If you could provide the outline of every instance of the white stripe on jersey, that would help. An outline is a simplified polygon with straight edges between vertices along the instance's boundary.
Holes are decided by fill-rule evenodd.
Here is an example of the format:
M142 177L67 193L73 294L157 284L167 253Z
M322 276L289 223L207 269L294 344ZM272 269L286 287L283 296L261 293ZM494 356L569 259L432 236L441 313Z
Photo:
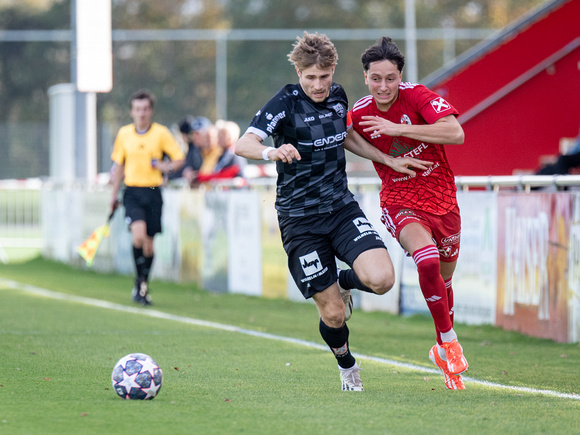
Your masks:
M399 85L399 89L412 89L418 85L417 83L407 82L401 82Z
M372 95L368 95L364 97L363 97L357 101L354 105L352 110L353 112L367 106L373 102L373 98Z
M373 98L372 95L368 95L364 97L363 97L357 101L354 105L352 110L353 112L365 107L366 107L373 102ZM406 89L412 89L417 86L418 86L418 83L406 82L401 82L399 85L399 89L403 90Z

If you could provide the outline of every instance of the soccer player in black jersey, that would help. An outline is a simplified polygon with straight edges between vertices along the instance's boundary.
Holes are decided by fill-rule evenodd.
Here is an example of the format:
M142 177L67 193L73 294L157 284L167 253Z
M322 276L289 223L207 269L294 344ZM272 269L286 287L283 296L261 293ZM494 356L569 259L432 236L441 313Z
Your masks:
M349 289L354 288L378 294L385 294L394 285L394 269L389 255L382 239L366 218L347 186L345 150L348 103L343 87L332 81L338 57L335 47L326 35L305 33L302 38L298 37L288 58L296 69L300 83L286 85L259 110L245 133L236 144L235 154L251 159L275 160L278 174L276 206L283 245L288 257L288 265L293 278L304 297L314 299L320 315L320 334L336 357L340 371L343 390L363 391L359 367L349 349L349 332L346 322L351 313L352 301ZM348 149L357 154L376 161L383 161L383 154L365 141L355 141ZM336 257L352 267L347 270L337 271ZM268 136L272 137L275 147L266 147L262 143Z

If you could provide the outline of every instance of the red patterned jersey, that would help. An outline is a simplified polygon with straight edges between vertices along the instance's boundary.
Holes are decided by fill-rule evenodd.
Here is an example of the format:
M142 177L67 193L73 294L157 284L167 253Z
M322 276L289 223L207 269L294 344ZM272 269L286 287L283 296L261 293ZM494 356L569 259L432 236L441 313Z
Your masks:
M403 137L394 137L383 135L372 139L370 133L363 132L364 126L360 126L361 116L380 116L394 123L404 123L414 125L431 124L445 116L458 114L457 110L441 97L424 86L418 84L402 82L399 86L398 98L386 113L377 108L374 98L370 95L362 98L355 103L351 112L353 128L371 144L391 157L411 157L433 162L432 166L427 171L418 171L414 178L396 171L385 165L373 162L382 183L380 196L382 208L391 205L396 205L421 210L438 215L445 214L457 205L454 175L448 163L443 145L428 143Z

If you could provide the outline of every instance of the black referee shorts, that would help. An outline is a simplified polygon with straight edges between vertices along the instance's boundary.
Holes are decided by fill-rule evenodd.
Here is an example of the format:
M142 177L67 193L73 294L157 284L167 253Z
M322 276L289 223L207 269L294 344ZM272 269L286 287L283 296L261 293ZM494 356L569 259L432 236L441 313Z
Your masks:
M383 241L379 234L367 219L357 202L353 201L341 209L335 212L302 217L296 217L278 216L283 245L288 257L288 267L295 282L302 293L307 299L331 286L337 279L336 261L335 257L352 267L355 260L361 253L371 249L381 248L386 249Z
M160 187L139 187L127 186L124 193L123 199L123 203L125 210L126 221L129 226L136 221L145 221L147 228L147 236L152 237L158 233L162 232L161 222L163 201Z

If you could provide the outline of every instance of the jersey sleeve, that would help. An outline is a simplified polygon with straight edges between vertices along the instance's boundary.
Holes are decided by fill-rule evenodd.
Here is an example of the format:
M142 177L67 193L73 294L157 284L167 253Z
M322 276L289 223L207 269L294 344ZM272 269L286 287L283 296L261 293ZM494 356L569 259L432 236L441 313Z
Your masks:
M111 160L116 163L120 165L125 165L125 150L123 145L123 141L122 137L124 133L124 128L121 128L118 133L115 141L113 151L111 155Z
M282 132L284 120L290 114L286 103L286 99L282 97L284 92L285 91L281 90L263 106L263 108L258 111L251 122L249 127L246 132L253 133L257 135L263 140L270 136Z
M422 116L428 124L432 124L439 119L449 115L458 115L458 111L447 101L436 93L423 86L417 86L415 95L417 107Z
M176 140L167 127L163 127L162 137L163 145L163 152L169 156L172 161L181 160L185 160L185 155L179 146Z

